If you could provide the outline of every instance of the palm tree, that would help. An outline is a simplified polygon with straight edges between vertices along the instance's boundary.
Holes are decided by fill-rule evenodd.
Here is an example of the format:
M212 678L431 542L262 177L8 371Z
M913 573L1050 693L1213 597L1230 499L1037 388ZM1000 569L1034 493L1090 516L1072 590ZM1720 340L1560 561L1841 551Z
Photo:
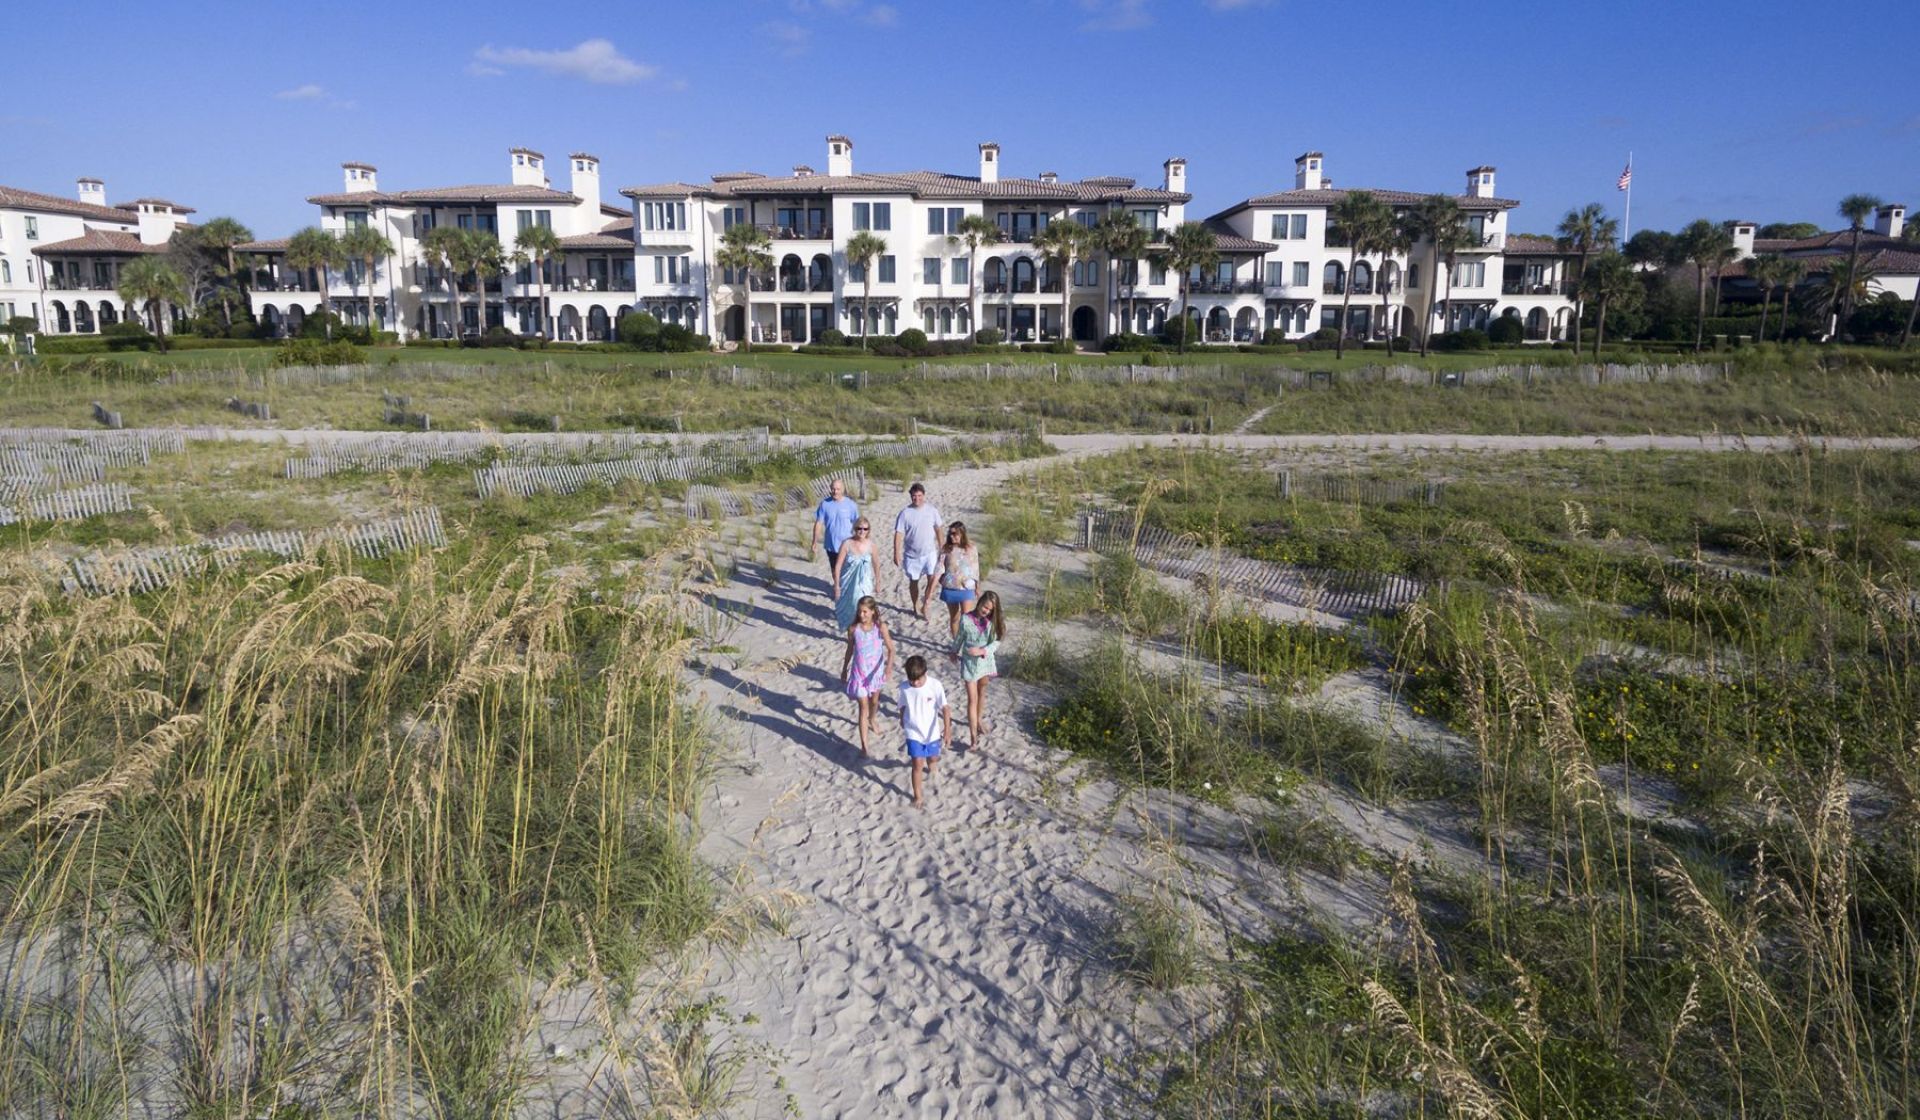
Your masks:
M738 273L743 277L744 307L742 341L744 348L750 351L753 325L752 296L754 278L774 267L770 252L771 238L768 231L750 222L742 221L729 226L723 233L714 259L721 268Z
M1376 274L1381 300L1381 324L1389 357L1393 352L1394 336L1390 319L1390 304L1389 300L1391 285L1388 279L1386 267L1396 256L1405 257L1410 256L1414 238L1406 215L1389 212L1389 220L1376 243L1376 249L1382 256L1382 267Z
M503 245L493 233L480 229L462 230L461 253L455 262L461 266L461 272L473 274L477 308L476 322L480 334L487 331L485 280L503 273L506 263L506 253Z
M1780 256L1772 254L1757 255L1745 263L1746 273L1762 291L1761 317L1756 337L1761 341L1765 341L1767 320L1772 295L1778 284Z
M1909 314L1901 336L1900 347L1905 349L1912 338L1916 317L1916 310L1920 310L1920 289L1917 289L1913 298L1909 304ZM1902 233L1902 239L1909 242L1920 243L1920 221L1905 226Z
M1339 237L1344 238L1350 248L1346 282L1343 286L1342 325L1336 344L1336 359L1343 358L1345 341L1350 331L1350 312L1353 272L1360 254L1378 251L1379 243L1389 235L1394 223L1391 209L1371 193L1363 190L1348 191L1332 208L1329 217Z
M143 256L130 261L119 273L117 292L123 301L135 305L144 305L151 316L161 351L166 351L166 305L182 305L187 300L187 286L181 274L169 264L155 257Z
M1843 316L1844 309L1856 307L1860 301L1876 294L1880 287L1877 270L1870 264L1835 260L1830 265L1815 294L1816 306L1834 322L1834 336L1839 337L1847 328L1847 319Z
M1199 221L1184 221L1168 235L1165 257L1167 267L1176 271L1179 278L1181 303L1178 321L1181 325L1179 345L1180 352L1184 353L1190 328L1186 318L1188 309L1191 275L1194 269L1204 267L1218 259L1217 238L1213 231Z
M333 233L318 227L305 227L290 238L285 260L287 264L299 270L309 272L316 269L320 272L320 307L327 338L331 339L332 318L328 308L332 269L345 263L345 255L338 239Z
M518 232L515 241L516 250L530 261L537 276L539 308L539 323L536 335L543 339L547 338L548 306L544 263L553 256L561 252L560 238L549 225L534 224Z
M870 296L872 280L872 265L887 249L886 241L869 231L862 230L850 237L844 248L844 254L850 268L858 268L861 272L864 287L861 314L861 331L862 349L866 348L869 331Z
M1434 274L1428 293L1425 321L1422 331L1422 356L1429 354L1432 324L1433 290L1440 285L1443 262L1445 269L1445 294L1442 300L1443 323L1451 327L1451 288L1453 268L1459 252L1470 245L1473 239L1458 200L1449 195L1435 194L1425 198L1412 216L1412 228L1429 244Z
M1837 207L1838 213L1848 220L1851 232L1851 240L1846 273L1850 277L1857 273L1860 242L1866 222L1884 203L1875 195L1855 193L1844 197ZM1855 302L1849 290L1839 312L1839 327L1843 330L1855 306Z
M1704 320L1706 316L1706 284L1708 275L1733 259L1735 252L1731 236L1725 229L1706 219L1698 219L1683 229L1679 236L1679 244L1687 260L1694 264L1696 271L1697 304L1695 353L1703 349L1704 333Z
M1596 203L1590 203L1577 210L1569 210L1557 228L1557 241L1562 249L1578 252L1578 262L1575 276L1576 292L1583 290L1578 286L1591 253L1612 249L1618 237L1618 222L1606 216L1604 208ZM1579 350L1581 323L1584 313L1584 298L1577 296L1573 324L1573 342L1575 351Z
M231 217L218 217L208 221L200 227L198 235L201 244L208 249L220 252L224 258L224 278L228 285L233 285L241 274L236 266L235 251L236 245L253 240L252 230ZM230 290L223 290L220 297L223 313L223 326L230 329L232 325Z
M1151 235L1132 214L1126 211L1114 211L1104 217L1094 232L1097 244L1107 257L1110 301L1109 322L1113 319L1118 302L1119 264L1124 262L1132 269L1137 269L1139 260L1150 243ZM1122 324L1118 334L1128 333L1126 325ZM1129 306L1128 323L1132 319Z
M1062 312L1059 338L1065 340L1071 338L1070 327L1072 290L1071 273L1073 264L1087 256L1091 248L1091 230L1071 219L1053 219L1035 236L1033 244L1036 251L1057 270L1062 290Z
M374 339L376 323L373 284L379 260L391 257L395 250L389 239L372 226L356 226L349 229L340 240L341 249L348 259L359 262L368 288L366 299L367 309L366 321L369 340Z
M1622 254L1610 250L1601 252L1583 269L1579 282L1579 291L1583 301L1590 298L1595 302L1597 311L1596 331L1593 346L1594 357L1597 363L1603 345L1607 318L1610 309L1629 309L1645 294L1634 267Z
M980 328L980 309L977 302L977 254L981 247L999 243L1002 239L1002 234L996 223L981 215L969 214L962 218L959 224L949 231L949 242L957 241L966 245L969 259L969 321L977 332Z
M437 226L427 232L422 240L421 255L430 266L436 266L445 276L449 294L447 322L450 337L457 339L459 335L459 296L456 266L466 232L451 226Z
M1789 319L1790 300L1794 290L1806 277L1807 267L1805 260L1789 257L1780 257L1774 267L1776 280L1782 290L1782 301L1781 322L1777 340L1783 342Z

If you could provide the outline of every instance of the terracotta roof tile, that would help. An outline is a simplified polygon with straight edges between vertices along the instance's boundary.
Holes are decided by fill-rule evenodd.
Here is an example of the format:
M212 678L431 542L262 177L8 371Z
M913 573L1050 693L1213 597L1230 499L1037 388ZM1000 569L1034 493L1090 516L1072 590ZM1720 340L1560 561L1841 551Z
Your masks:
M117 231L89 230L80 237L37 246L33 250L34 254L45 255L88 254L94 255L150 254L166 252L166 245L145 244L136 234Z
M1540 235L1522 234L1509 234L1505 239L1503 251L1506 255L1578 255L1573 251L1560 246L1555 238Z
M144 204L166 207L178 213L196 213L194 209L169 200L158 198L140 198L127 202L115 204L114 208L123 211L137 211L139 206Z
M1331 207L1352 191L1364 190L1391 206L1416 206L1431 194L1384 189L1354 187L1350 188L1292 189L1249 198L1212 216L1221 217L1249 207L1290 206L1317 207ZM1465 210L1506 210L1520 205L1517 200L1461 195L1452 195L1455 201Z
M677 182L624 188L619 193L632 198L735 197L807 194L904 194L927 199L964 199L977 198L1063 202L1123 202L1184 203L1192 197L1186 193L1134 187L1133 180L1109 176L1077 181L1045 182L1035 179L1004 179L988 184L975 177L923 170L891 173L867 173L844 176L752 176L727 174L704 186Z
M96 205L24 189L0 186L0 207L58 213L129 225L137 223L137 217L116 208Z
M542 201L554 203L573 204L581 201L576 195L543 187L524 185L479 184L394 191L368 191L325 194L308 197L307 202L318 205L441 203L460 203L475 204Z
M270 253L286 251L291 238L275 238L245 242L235 246L236 251L243 252Z

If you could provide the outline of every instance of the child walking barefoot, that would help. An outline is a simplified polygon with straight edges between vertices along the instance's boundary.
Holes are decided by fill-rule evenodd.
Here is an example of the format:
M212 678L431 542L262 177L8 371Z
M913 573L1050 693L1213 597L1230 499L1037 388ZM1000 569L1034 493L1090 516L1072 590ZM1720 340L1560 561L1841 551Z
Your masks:
M847 648L840 677L847 695L855 700L859 746L862 757L871 757L868 744L870 728L877 723L879 698L886 684L894 658L894 647L889 633L880 615L876 599L870 595L860 598L855 608L855 620L847 629Z
M962 615L955 641L955 650L959 657L968 700L969 750L980 749L983 734L992 728L986 718L986 688L988 680L997 676L996 649L1004 634L1004 622L997 593L989 591L980 595L973 609Z
M911 781L914 808L924 808L923 781L932 778L942 751L951 741L952 719L944 688L939 681L929 675L924 657L915 655L908 658L904 665L906 680L899 688L898 699L903 729L912 766Z

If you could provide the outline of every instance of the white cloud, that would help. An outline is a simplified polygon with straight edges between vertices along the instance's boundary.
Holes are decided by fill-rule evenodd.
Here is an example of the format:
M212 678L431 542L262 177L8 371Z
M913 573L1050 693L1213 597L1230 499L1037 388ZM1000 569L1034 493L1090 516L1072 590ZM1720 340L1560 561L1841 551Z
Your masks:
M776 49L783 57L797 57L806 53L810 47L812 33L808 28L789 21L772 21L762 24L757 30L758 34Z
M596 84L630 84L654 77L658 68L626 58L610 40L590 39L564 50L542 50L523 48L497 48L488 44L475 52L475 63L483 69L523 68L537 70L558 76L575 78Z
M273 97L278 100L316 103L337 109L352 109L357 106L357 102L334 95L317 83L308 83L274 93Z
M1154 22L1152 14L1148 9L1148 0L1080 0L1080 6L1087 14L1087 18L1081 25L1082 30L1093 31L1127 31L1143 29Z

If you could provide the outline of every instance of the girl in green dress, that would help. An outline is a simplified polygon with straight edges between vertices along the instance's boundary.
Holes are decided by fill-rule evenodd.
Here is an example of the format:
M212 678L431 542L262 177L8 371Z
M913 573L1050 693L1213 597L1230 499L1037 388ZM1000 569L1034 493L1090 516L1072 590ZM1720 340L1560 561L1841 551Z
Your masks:
M989 591L980 595L972 610L962 615L955 642L955 651L959 658L968 701L969 743L971 749L979 749L983 734L992 730L986 717L986 688L988 680L997 676L996 650L1004 635L1004 621L997 593Z

